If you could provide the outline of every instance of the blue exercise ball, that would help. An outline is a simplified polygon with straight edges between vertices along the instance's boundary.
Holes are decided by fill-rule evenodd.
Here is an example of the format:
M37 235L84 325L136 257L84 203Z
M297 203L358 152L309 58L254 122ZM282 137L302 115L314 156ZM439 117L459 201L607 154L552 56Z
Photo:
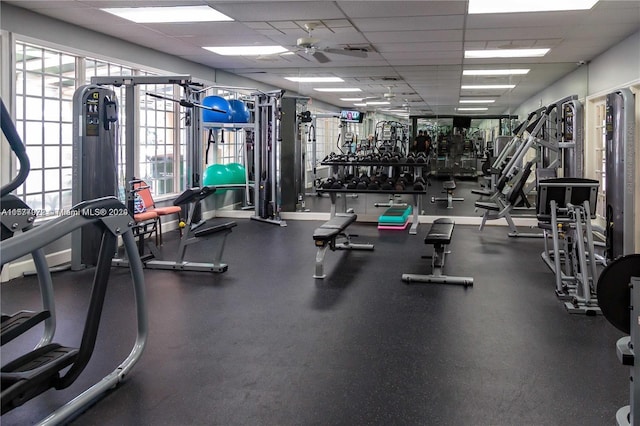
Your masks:
M215 108L226 112L223 113L214 111L207 109L203 109L203 114L202 118L203 122L214 123L231 123L231 118L232 110L231 106L227 100L219 96L207 96L202 101L202 105Z
M248 123L250 119L250 112L248 108L244 102L240 100L235 99L228 101L231 107L232 113L231 112L232 118L232 123Z

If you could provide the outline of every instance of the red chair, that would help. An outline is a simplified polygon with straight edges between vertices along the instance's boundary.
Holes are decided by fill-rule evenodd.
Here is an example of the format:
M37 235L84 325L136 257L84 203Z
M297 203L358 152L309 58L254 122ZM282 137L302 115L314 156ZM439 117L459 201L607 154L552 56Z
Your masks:
M139 214L154 213L157 215L158 232L156 232L156 241L159 237L159 245L162 245L162 238L161 217L167 215L174 214L178 214L178 220L180 223L182 208L178 206L157 207L153 199L150 187L145 181L139 179L135 179L130 182L132 186L133 191L139 195L143 202L146 212ZM134 219L137 221L134 214ZM181 228L179 232L182 232Z

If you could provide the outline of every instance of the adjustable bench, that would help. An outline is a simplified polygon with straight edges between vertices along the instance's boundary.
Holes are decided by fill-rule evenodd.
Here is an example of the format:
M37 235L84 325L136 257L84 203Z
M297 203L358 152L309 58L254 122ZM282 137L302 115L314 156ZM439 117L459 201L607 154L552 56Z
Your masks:
M347 213L342 214L338 213L327 222L323 224L318 228L314 230L313 238L315 245L318 249L316 256L315 273L312 277L321 279L325 278L324 269L324 257L328 247L333 251L350 249L357 250L374 250L373 244L355 244L351 242L351 236L346 232L346 228L351 224L356 221L358 215ZM335 242L338 237L342 237L346 240L339 243Z
M453 194L456 188L456 184L454 180L451 180L443 182L443 190L442 192L447 194L446 198L440 198L432 197L431 202L434 203L437 201L447 201L447 208L453 208L453 201L464 201L464 198L460 197L453 197Z
M473 285L473 277L457 277L442 275L442 271L445 264L445 255L451 252L446 250L446 246L450 244L455 223L453 220L446 218L439 218L434 221L425 238L425 244L429 244L434 245L434 254L431 256L432 260L432 275L402 274L402 281L409 283L416 282L429 283L452 284L464 285L465 287Z

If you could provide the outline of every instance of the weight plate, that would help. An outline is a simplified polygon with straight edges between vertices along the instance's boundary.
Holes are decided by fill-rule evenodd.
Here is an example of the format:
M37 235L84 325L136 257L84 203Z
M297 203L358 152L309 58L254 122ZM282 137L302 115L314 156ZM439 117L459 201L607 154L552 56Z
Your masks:
M632 277L640 277L640 254L633 254L618 258L608 265L602 272L598 280L597 289L597 293L598 303L603 314L612 325L627 334L630 334L630 304L631 306L629 284Z

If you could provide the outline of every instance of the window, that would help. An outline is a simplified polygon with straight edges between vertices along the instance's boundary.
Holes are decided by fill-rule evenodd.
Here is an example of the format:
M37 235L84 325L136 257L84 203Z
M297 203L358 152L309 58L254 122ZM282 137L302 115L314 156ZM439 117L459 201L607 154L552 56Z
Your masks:
M138 173L151 187L154 195L161 195L176 192L178 183L176 178L182 175L184 157L176 154L180 151L176 148L176 139L178 135L175 122L176 104L171 101L147 95L147 93L153 93L170 99L179 98L181 94L179 87L168 84L166 85L148 85L140 86L139 133L139 165L140 169Z
M37 210L52 215L71 206L73 148L73 97L76 89L83 84L89 84L92 77L101 76L150 75L150 72L94 58L87 58L17 40L15 46L16 127L26 146L31 162L31 171L26 181L16 192L28 205ZM180 96L180 88L172 85L156 85L152 86L138 86L141 106L137 113L140 122L139 147L139 163L136 168L136 175L149 180L155 196L178 192L184 187L184 179L175 178L184 174L185 144L185 131L177 131L181 128L178 118L181 107L176 103L146 96L145 92L153 92L172 98ZM124 185L125 167L126 121L125 108L127 101L124 87L112 87L116 94L120 109L118 135L120 153L118 160L120 181Z
M31 161L31 171L25 183L17 190L17 194L32 208L50 214L54 214L61 209L71 207L72 163L72 100L76 85L76 66L75 57L61 52L16 41L15 47L16 67L16 127L27 148L27 152Z

